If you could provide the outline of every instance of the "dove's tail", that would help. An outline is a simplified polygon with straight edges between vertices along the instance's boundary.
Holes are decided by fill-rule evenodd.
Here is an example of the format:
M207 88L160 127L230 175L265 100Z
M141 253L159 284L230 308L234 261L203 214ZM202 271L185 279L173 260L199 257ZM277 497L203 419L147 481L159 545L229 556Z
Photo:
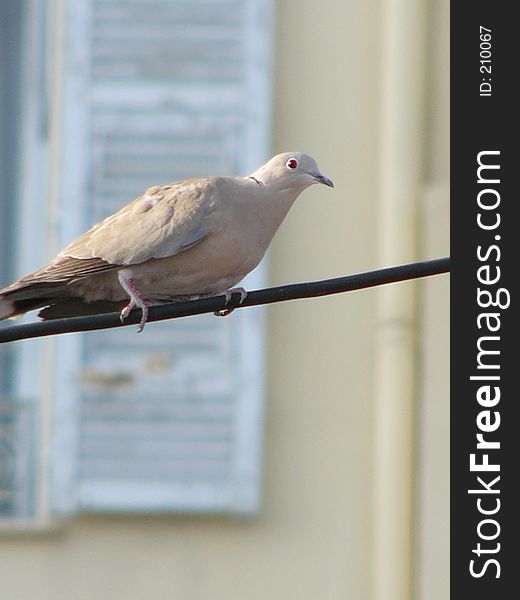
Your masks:
M15 315L15 311L14 302L4 299L0 299L0 320L3 320Z
M116 312L120 313L123 308L128 304L128 300L109 301L111 300L103 300L87 302L81 298L73 297L65 299L57 299L48 303L49 305L38 313L39 317L44 320L50 320L70 317L103 314Z
M64 296L64 287L63 283L51 282L37 282L25 283L21 280L0 291L0 320L16 317L34 309L49 305L57 297Z
M0 297L0 321L5 319L17 317L27 312L47 305L52 302L52 298L47 298L16 300L11 300Z
M46 284L41 283L28 286L16 291L9 288L0 291L0 321L9 318L14 318L32 310L44 307L38 314L41 319L48 320L69 317L102 314L121 311L128 302L124 300L114 301L97 301L87 302L81 298L66 295L67 291L61 284L59 290Z

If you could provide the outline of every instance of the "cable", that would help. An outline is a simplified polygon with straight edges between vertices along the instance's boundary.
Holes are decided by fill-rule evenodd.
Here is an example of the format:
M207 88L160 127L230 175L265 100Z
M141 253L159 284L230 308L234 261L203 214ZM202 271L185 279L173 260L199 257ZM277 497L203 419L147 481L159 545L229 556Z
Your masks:
M226 306L224 296L215 297L150 307L148 322L158 321L218 311L227 308L240 308L298 299L317 297L352 291L450 272L450 257L436 259L390 267L332 279L274 287L249 292L244 301L239 306L240 294L234 294ZM114 313L66 318L5 327L0 329L0 343L72 332L89 331L137 324L141 316L141 310L135 310L121 323L118 313Z

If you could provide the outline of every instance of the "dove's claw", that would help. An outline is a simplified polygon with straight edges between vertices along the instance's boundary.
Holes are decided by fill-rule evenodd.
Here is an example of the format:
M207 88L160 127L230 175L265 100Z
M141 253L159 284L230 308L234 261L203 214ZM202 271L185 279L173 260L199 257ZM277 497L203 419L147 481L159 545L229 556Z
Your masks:
M217 311L214 311L214 315L219 317L223 317L227 316L232 313L235 309L236 308L228 308L226 309L221 310Z
M138 326L137 332L139 333L143 331L144 327L148 317L148 306L145 302L141 308L142 312L142 317L140 322Z
M134 308L140 308L142 312L142 316L138 328L138 333L142 332L147 321L149 304L139 293L132 278L130 277L124 277L120 271L118 275L120 284L123 287L130 297L130 303L125 307L123 309L120 314L120 319L122 323Z
M237 288L233 288L225 291L223 295L225 296L226 306L232 298L233 293L240 293L240 300L239 305L243 302L247 296L247 291L242 287ZM225 309L214 312L214 315L221 317L227 316L233 312L236 307L231 307Z
M128 316L135 305L131 302L127 305L127 306L123 308L120 314L120 321L123 322Z

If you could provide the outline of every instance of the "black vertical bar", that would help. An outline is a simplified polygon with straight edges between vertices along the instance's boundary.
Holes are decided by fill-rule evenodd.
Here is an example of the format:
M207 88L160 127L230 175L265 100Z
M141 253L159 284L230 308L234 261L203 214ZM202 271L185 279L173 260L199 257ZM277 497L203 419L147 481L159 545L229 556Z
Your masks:
M514 372L520 372L520 361L516 338L520 333L517 308L520 232L515 218L520 201L517 181L520 170L520 153L516 143L519 133L517 82L519 47L518 21L514 17L515 3L472 0L451 2L451 217L452 231L451 432L451 598L456 599L500 599L518 595L518 577L520 485L520 396Z

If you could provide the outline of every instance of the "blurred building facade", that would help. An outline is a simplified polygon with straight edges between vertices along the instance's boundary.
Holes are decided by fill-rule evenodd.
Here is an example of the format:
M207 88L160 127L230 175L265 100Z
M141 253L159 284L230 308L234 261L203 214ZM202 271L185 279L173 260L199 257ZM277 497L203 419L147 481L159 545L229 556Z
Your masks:
M129 327L121 339L109 333L44 346L29 344L1 352L0 469L0 573L5 599L164 598L187 600L278 598L440 599L449 597L449 521L448 278L444 276L382 289L270 306L266 311L181 326L153 325L138 337ZM169 179L207 173L247 173L275 151L298 150L312 153L336 190L310 188L297 202L276 237L267 261L246 287L321 279L449 254L449 3L444 0L355 1L265 0L127 0L6 1L0 10L5 51L1 73L2 188L10 191L2 202L2 284L51 256L66 239L128 200L173 167ZM112 359L132 343L130 369L148 368L140 389L129 394L121 363ZM161 431L179 436L179 452L160 471ZM117 457L139 436L143 451L122 467ZM123 422L126 445L112 445L113 428L131 413L133 422ZM146 471L164 477L164 491L147 492ZM109 485L120 467L132 474L130 487ZM61 375L72 365L82 365L82 381ZM180 363L181 378L167 379L169 360ZM160 386L177 391L174 415ZM189 415L189 427L175 425L178 417ZM23 486L14 487L17 469L24 475ZM183 348L173 359L163 348ZM207 429L192 432L201 419ZM150 418L150 397L157 403Z

